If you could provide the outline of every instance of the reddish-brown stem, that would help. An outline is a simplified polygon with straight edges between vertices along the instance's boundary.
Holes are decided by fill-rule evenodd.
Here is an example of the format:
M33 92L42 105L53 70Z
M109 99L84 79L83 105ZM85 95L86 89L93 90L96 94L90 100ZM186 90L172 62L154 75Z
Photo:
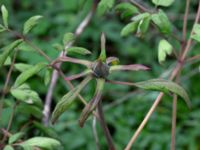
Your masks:
M184 13L183 25L182 38L183 43L185 40L186 42L187 25L188 16L189 12L190 0L186 0L185 15Z
M9 69L8 73L6 77L6 79L2 93L0 100L1 100L0 103L0 118L1 118L3 106L4 100L8 86L10 79L14 66L17 54L17 49L14 54L12 62Z
M117 81L109 80L107 78L106 82L114 84L127 85L131 86L135 86L135 84L131 82L119 81Z
M188 40L185 48L182 55L180 60L183 61L184 61L185 58L187 54L190 49L190 48L192 41L191 35L193 34L193 28L191 32L190 31L190 36L189 40ZM197 14L195 20L194 24L193 25L193 26L198 23L200 16L200 1L199 1Z
M9 121L7 126L6 130L8 133L10 129L12 124L15 112L16 108L16 107L18 103L16 102L13 106L12 110ZM7 136L5 133L1 142L3 144L7 138Z
M173 97L172 117L172 121L171 138L171 150L175 150L176 144L175 145L176 137L176 125L177 109L177 95L174 94ZM182 54L183 50L183 49L185 46L186 37L187 29L187 24L189 9L190 4L190 0L186 0L186 4L184 17L183 22L182 39L182 43L181 47L182 49L180 54ZM179 77L180 73L179 71L176 75L176 82L178 82ZM177 70L181 70L182 66L184 62L181 61L180 64L180 69ZM191 43L186 43L189 44L189 48L191 44Z
M171 137L171 150L175 150L175 143L176 131L175 133L176 129L176 124L177 110L177 95L175 94L173 94L173 98L172 111L172 122ZM179 81L180 75L181 71L180 73L181 70L177 73L176 78L176 83L180 82Z
M141 10L141 11L146 12L152 13L153 12L149 11L149 9L146 9L146 8L135 1L134 0L130 0L131 3Z
M44 50L42 50L38 47L32 43L26 38L23 40L31 47L35 50L49 62L51 62L51 58L42 51Z
M98 111L100 124L103 130L108 144L109 150L115 150L115 147L113 143L112 137L105 121L105 120L102 108L101 102L101 100L97 106L97 109Z
M70 89L73 89L74 87L70 81L64 79L66 78L64 74L61 69L56 66L57 65L52 65L52 66L55 70L56 71L57 71L60 76L65 80L68 85L69 85ZM87 105L87 103L85 99L79 94L78 96L81 101L84 105ZM93 110L93 115L97 117L98 120L98 114L94 111Z
M200 59L200 55L196 55L194 56L187 59L186 58L186 62L190 62L195 60Z
M176 119L177 105L177 95L174 94L173 97L173 101L172 116L172 123L171 138L171 150L175 150L175 137L176 123Z
M27 44L35 50L49 62L51 62L51 61L50 57L43 52L43 50L42 50L31 42L30 42L28 38L25 37L25 36L18 32L14 31L11 29L7 28L7 32L8 31L12 34L16 36L21 39L23 39L26 44Z

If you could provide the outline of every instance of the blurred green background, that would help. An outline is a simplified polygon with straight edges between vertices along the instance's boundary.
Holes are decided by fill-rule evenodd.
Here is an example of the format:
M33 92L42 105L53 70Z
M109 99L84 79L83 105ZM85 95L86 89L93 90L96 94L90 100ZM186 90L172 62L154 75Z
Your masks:
M151 71L141 72L119 72L114 74L109 78L117 80L133 82L162 77L166 78L171 69L175 64L176 60L174 56L169 56L166 62L160 65L157 59L157 50L158 42L162 37L157 30L151 26L148 32L141 39L133 34L124 38L120 36L121 29L130 21L121 18L119 13L113 8L103 16L94 15L90 23L74 45L84 47L92 51L93 55L81 58L93 60L98 56L100 48L100 33L105 32L107 39L107 52L108 56L117 56L120 60L120 64L127 64L140 63L150 67ZM56 58L59 53L51 46L55 43L61 43L64 33L70 32L74 32L76 28L91 9L93 1L91 0L83 1L85 0L43 0L39 1L23 0L0 0L0 4L4 4L9 9L9 23L11 27L16 30L21 31L24 23L30 16L39 15L45 16L40 23L29 36L30 40L44 51L48 55L52 58ZM134 92L137 89L127 86L107 84L104 90L103 99L103 105L105 112L106 120L111 131L116 147L120 150L124 148L139 125L153 103L159 92L144 91ZM29 107L25 104L20 104L17 109L11 130L12 134L17 132L29 121L35 121L23 129L26 133L26 138L37 136L48 136L61 140L63 147L60 149L71 150L95 150L95 142L92 131L92 116L86 123L83 129L78 126L78 119L83 106L78 100L71 108L63 114L56 124L45 129L40 123L42 119L41 111L36 115L31 112L27 112L24 108ZM181 99L178 102L177 113L176 150L196 150L200 149L199 139L200 141L200 108L200 88L199 83L200 77L198 69L199 62L185 65L181 75L180 82L189 94L192 102L192 108L190 111ZM159 150L170 149L171 133L172 97L165 95L161 102L133 146L133 149L141 150L145 149L150 150ZM183 18L185 7L185 1L180 1L176 0L172 6L164 10L168 15L174 26L174 31L177 36L181 37L183 22ZM16 61L30 64L35 64L44 59L29 49L19 51ZM38 92L44 101L48 87L43 84L42 74L29 80L30 87ZM59 79L58 83L54 91L53 96L52 110L60 99L69 89L63 80ZM198 0L191 0L188 24L188 35L194 21ZM79 65L72 65L67 63L61 66L66 75L80 72L81 69ZM82 93L86 100L90 100L94 94L95 82L91 82ZM12 35L5 33L0 33L0 47L3 47L13 39ZM3 110L3 120L0 124L1 127L5 127L12 109L8 107ZM107 149L105 138L99 125L97 125L98 133L102 150ZM7 72L10 67L3 67L0 72L0 89L2 89L4 84ZM200 52L199 44L194 44L193 51L188 54L192 56ZM154 7L150 0L144 1L140 2L146 7L154 9ZM13 97L7 94L6 99L9 107L15 102ZM177 52L180 46L173 38L167 39L174 45ZM11 79L11 84L14 82L19 72L15 69ZM76 85L81 80L72 82Z

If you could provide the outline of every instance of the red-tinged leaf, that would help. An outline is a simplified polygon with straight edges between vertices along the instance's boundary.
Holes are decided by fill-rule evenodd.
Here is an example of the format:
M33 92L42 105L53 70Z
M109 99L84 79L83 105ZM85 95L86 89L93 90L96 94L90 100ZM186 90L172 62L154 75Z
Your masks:
M119 63L119 59L116 57L109 57L106 59L106 63L109 64L111 63L114 64L114 65Z
M110 68L110 72L124 70L136 71L143 70L149 70L150 68L146 66L139 64L134 64L130 65L121 65L111 66Z
M52 61L52 65L53 65L60 62L68 62L84 65L88 67L91 67L91 62L86 60L78 59L65 56L61 57L60 57L53 62Z
M87 75L93 72L91 71L93 70L88 69L86 70L85 71L78 74L76 74L71 76L65 77L65 80L68 81L77 79Z
M103 87L104 87L105 80L103 79L97 79L97 87L96 89L94 98L87 104L83 110L79 120L80 127L81 126L82 128L84 124L87 119L92 112L97 106L101 99Z
M104 62L106 61L106 47L105 49L106 43L106 38L104 33L102 33L101 38L101 52L99 58L101 60Z
M55 123L55 121L59 118L61 114L65 112L74 101L80 92L86 85L91 79L91 77L89 76L86 78L76 87L63 96L62 98L57 104L53 112L51 122L54 123Z

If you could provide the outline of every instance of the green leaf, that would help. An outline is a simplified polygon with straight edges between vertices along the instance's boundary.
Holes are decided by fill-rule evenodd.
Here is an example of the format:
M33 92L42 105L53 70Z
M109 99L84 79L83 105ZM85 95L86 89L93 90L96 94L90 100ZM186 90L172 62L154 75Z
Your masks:
M101 0L99 4L98 5L97 12L100 16L101 15L105 14L108 10L112 8L115 2L115 0Z
M146 12L141 14L140 14L131 18L131 20L135 22L140 21L150 16L150 14Z
M47 68L45 72L44 81L45 85L48 85L51 79L52 69L48 68Z
M143 89L150 90L154 90L161 91L165 93L172 92L178 95L183 98L188 106L189 107L191 107L191 103L187 94L185 90L179 85L171 81L162 79L152 79L150 80L145 81L141 82L138 82L134 84L136 86Z
M14 148L10 145L6 145L3 150L14 150Z
M16 69L21 72L23 72L27 70L32 67L33 67L33 65L21 63L18 63L14 65L15 69Z
M195 40L199 42L200 42L200 24L195 24L193 28L193 33L191 37Z
M166 14L161 10L159 10L159 12L155 14L153 14L151 18L153 22L157 25L161 33L166 34L167 34L171 33L172 29L172 26Z
M19 39L21 40L17 40L10 44L4 48L3 47L3 52L0 56L0 67L2 67L9 55L11 55L13 51L17 46L23 42L23 40Z
M2 32L6 30L5 28L1 23L0 25L0 32Z
M64 49L63 45L62 45L58 43L55 43L51 46L54 46L52 47L59 51L63 51Z
M46 63L40 62L42 63L39 63L25 71L20 74L17 78L15 82L14 87L17 87L21 85L22 84L31 77L36 74L42 69L46 66Z
M140 21L138 26L137 33L137 34L141 36L142 35L147 32L148 28L149 28L150 20L151 20L150 16L149 16L145 18Z
M7 28L8 28L8 12L5 6L3 5L2 4L1 9L3 21L4 26Z
M35 49L31 47L31 46L24 42L23 43L19 45L18 49L21 51L30 52L35 52Z
M90 75L89 77L86 78L76 87L63 96L59 102L57 104L53 112L51 121L53 122L51 123L55 123L55 122L63 112L65 112L74 101L80 92L86 85L91 79Z
M4 63L3 65L6 66L6 65L10 65L12 61L11 62L11 57L7 57L7 58Z
M138 22L132 22L128 24L122 29L121 34L121 36L126 36L130 34L131 33L135 32L136 31L138 26Z
M127 2L123 2L119 4L115 7L116 12L117 11L120 11L122 13L121 16L123 18L129 17L134 15L135 14L139 13L138 9L133 5Z
M38 129L47 136L50 137L48 136L55 138L59 138L58 134L53 127L49 127L48 125L48 127L43 125L43 124L39 122L33 121L33 125L36 126L34 127Z
M52 138L44 137L34 137L32 138L27 140L17 145L24 146L34 146L38 147L42 149L49 150L54 150L58 148L61 144L60 142Z
M71 47L67 49L67 52L70 53L75 53L83 55L91 54L91 52L85 48L81 47Z
M31 30L32 30L32 28L36 26L39 22L39 20L43 17L39 15L36 16L34 16L30 18L25 22L23 30L23 34L25 35L26 34Z
M162 6L167 7L171 5L173 5L171 4L175 1L173 0L152 0L153 3L157 6Z
M11 90L11 94L18 100L19 100L28 104L36 104L36 105L41 107L42 105L42 101L39 96L35 91L31 90L29 86L26 84L24 84L16 88L12 88Z
M161 63L165 61L166 57L166 55L170 55L172 52L173 48L171 44L166 40L162 39L164 40L162 40L159 42L158 51L158 57L159 63Z
M83 7L84 7L86 2L88 1L84 0L79 0L78 2L78 6L79 10L83 9Z
M22 113L24 116L28 115L29 117L30 115L33 116L38 119L41 119L43 116L42 110L36 106L23 103L24 104L20 104L17 108L18 112Z
M152 17L147 17L143 19L143 23L141 24L140 28L142 32L142 33L146 33L149 27L150 22L151 18Z
M11 144L22 138L24 136L24 132L19 132L9 137L9 139L8 143Z
M23 150L35 150L35 148L31 146L24 145L20 145L23 147Z
M66 33L65 35L64 33L63 42L63 43L65 46L70 43L74 41L75 41L75 35L72 33Z

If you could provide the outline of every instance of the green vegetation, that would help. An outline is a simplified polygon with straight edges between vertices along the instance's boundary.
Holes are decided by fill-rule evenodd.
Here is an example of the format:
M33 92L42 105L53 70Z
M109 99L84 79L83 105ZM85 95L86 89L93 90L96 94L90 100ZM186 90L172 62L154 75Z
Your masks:
M200 97L199 75L200 23L200 2L188 0L181 2L177 0L154 0L144 1L129 0L125 2L112 0L86 0L34 1L0 0L1 11L0 32L0 79L0 149L7 150L28 150L37 149L52 150L56 149L61 150L92 150L96 149L107 150L135 149L140 150L146 149L153 150L171 149L182 150L199 150L199 125L200 119L199 115Z

